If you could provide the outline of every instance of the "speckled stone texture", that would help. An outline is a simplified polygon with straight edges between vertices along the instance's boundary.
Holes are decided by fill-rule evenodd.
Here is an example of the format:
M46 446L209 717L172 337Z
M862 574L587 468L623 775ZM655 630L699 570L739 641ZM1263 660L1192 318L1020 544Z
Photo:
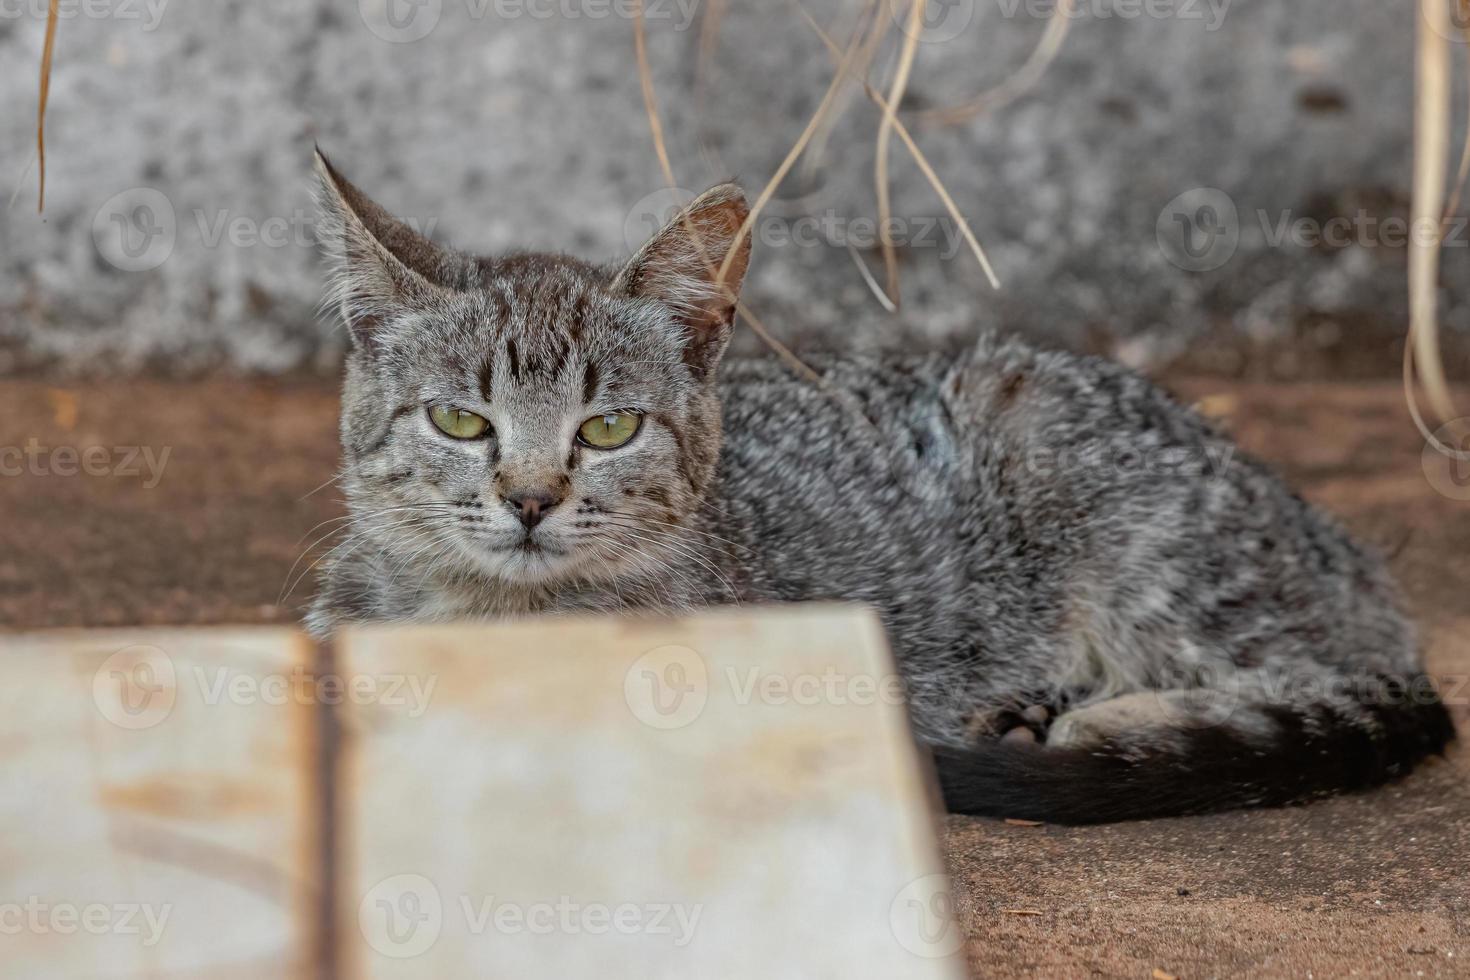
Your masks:
M897 343L962 336L992 324L1151 365L1185 354L1195 368L1275 373L1391 373L1405 306L1403 229L1382 222L1407 213L1414 5L1404 0L1080 0L1061 56L1030 94L959 126L923 126L919 113L959 102L1013 73L1039 39L1055 0L933 0L905 108L923 146L992 255L1004 289L992 293L936 197L895 140L893 180L906 308L899 324L882 315L854 265L849 243L876 269L872 166L877 113L855 90L814 171L792 174L762 223L748 299L777 332L800 346ZM344 341L332 322L315 318L318 280L307 175L314 138L363 188L448 241L476 251L535 246L609 257L628 251L667 206L643 111L633 56L632 0L64 0L51 96L47 212L35 215L34 104L45 0L0 0L0 184L18 197L0 221L0 373L46 366L65 373L332 370ZM753 187L767 180L817 104L833 65L787 0L649 0L650 53L678 177L691 190L733 173ZM1451 248L1445 276L1449 328L1470 327L1466 266ZM827 0L809 5L840 38L850 29L856 4ZM711 58L700 62L700 32L719 17Z

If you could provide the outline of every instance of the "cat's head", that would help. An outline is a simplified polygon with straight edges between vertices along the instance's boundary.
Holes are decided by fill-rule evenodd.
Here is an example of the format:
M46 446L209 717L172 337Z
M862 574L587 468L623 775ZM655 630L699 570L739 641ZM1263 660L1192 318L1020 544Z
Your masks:
M477 259L436 245L368 199L318 156L323 241L333 262L328 302L339 310L352 337L341 417L346 489L360 528L390 555L447 571L535 586L571 578L605 579L655 563L660 550L679 547L679 528L700 505L715 471L721 424L714 374L731 335L736 296L749 260L750 236L740 233L749 210L738 187L725 183L697 198L622 267L600 268L569 257L531 254Z

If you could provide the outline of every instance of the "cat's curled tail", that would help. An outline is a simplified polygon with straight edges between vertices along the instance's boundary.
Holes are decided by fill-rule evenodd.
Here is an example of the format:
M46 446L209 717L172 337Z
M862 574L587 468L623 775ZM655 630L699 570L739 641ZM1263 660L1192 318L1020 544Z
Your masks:
M1424 757L1441 752L1456 735L1450 716L1426 676L1406 679L1372 678L1367 695L1284 702L1235 695L1205 696L1203 706L1198 691L1136 692L1062 714L1043 745L1002 741L964 748L936 747L933 754L946 804L951 812L1076 824L1183 815L1254 806L1287 805L1338 792L1368 788L1404 774Z

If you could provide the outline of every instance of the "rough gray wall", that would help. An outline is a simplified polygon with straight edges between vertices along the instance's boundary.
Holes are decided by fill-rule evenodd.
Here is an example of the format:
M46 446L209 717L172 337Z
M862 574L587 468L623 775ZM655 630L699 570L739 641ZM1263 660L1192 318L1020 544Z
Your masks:
M314 138L370 194L456 245L477 251L536 246L607 257L629 250L668 203L643 116L625 0L64 0L48 118L48 208L35 215L33 104L46 0L0 0L0 188L18 195L0 222L0 373L45 366L58 371L330 369L340 352L341 330L315 316L318 278L307 175ZM850 242L882 276L872 238L875 109L855 93L816 170L792 176L764 222L747 298L776 332L806 345L953 337L993 323L1148 364L1189 352L1230 370L1240 351L1292 337L1297 348L1355 352L1388 372L1404 311L1404 249L1385 219L1407 212L1413 15L1410 0L1079 0L1062 56L1020 101L958 126L921 128L918 138L992 256L1004 289L991 291L937 200L896 140L892 158L904 285L903 321L884 318L853 263ZM767 179L814 109L833 67L788 0L751 0L726 7L713 57L702 69L696 52L712 0L647 0L658 89L680 183L692 190L732 173L754 188ZM1023 62L1043 30L1054 0L933 0L906 111L952 104L1003 79ZM839 28L857 7L831 0L811 7ZM1462 251L1447 254L1447 286L1466 286ZM1467 306L1450 305L1451 327L1470 326Z

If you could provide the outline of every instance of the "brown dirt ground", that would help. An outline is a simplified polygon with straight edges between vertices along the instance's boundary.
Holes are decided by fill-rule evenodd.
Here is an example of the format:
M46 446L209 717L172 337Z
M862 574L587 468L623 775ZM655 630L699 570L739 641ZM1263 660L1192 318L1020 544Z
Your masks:
M973 972L979 977L1044 976L1316 977L1470 977L1470 750L1461 747L1390 788L1299 808L1088 828L1028 827L961 817L947 818L947 846ZM145 475L0 475L0 626L13 630L57 626L288 622L298 615L311 581L282 601L279 595L311 527L340 513L337 492L327 482L337 464L334 388L319 383L113 382L66 388L30 381L0 382L0 447L146 447L169 454L161 482L147 488ZM1174 387L1227 419L1246 447L1280 466L1296 486L1386 550L1425 627L1431 670L1442 679L1462 729L1470 722L1470 504L1438 494L1425 477L1417 438L1394 383L1250 385L1185 379Z

